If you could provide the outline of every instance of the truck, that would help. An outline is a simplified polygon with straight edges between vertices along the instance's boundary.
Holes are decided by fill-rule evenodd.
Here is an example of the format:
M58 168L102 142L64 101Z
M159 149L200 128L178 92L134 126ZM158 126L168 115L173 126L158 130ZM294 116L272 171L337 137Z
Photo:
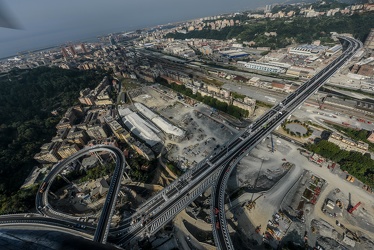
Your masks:
M352 183L353 181L354 183L355 178L353 176L349 175L347 175L346 180Z
M44 181L41 186L39 190L40 193L43 193L44 192L46 187L47 187L48 182L46 182Z

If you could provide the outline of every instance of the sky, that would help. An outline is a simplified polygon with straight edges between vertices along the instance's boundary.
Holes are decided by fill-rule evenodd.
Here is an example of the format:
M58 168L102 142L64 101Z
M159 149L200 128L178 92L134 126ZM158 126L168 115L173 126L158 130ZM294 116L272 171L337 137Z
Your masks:
M0 0L0 25L2 15L11 16L14 22L21 29L12 29L0 27L0 58L14 55L18 52L54 46L73 41L83 41L101 35L105 35L113 32L130 31L141 28L150 27L171 22L188 20L195 18L252 9L281 1L271 0L63 0Z

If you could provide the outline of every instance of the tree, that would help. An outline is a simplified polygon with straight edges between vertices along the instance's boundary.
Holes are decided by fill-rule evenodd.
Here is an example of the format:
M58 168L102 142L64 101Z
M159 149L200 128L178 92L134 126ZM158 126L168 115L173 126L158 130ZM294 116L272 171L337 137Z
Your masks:
M374 186L374 178L373 180L374 172L374 160L367 156L361 154L361 153L353 151L349 152L341 149L336 145L332 143L325 140L321 140L314 144L306 144L306 148L311 151L329 159L339 163L341 165L341 169L347 171L351 174L355 176L362 181L372 187Z
M51 138L56 132L55 126L61 118L62 114L58 116L52 116L51 111L58 108L63 111L76 103L79 95L79 91L87 87L92 88L96 86L102 79L105 74L104 72L96 71L67 70L56 68L39 67L31 70L22 70L16 69L9 72L7 78L0 78L0 115L1 119L0 136L0 195L7 201L12 202L13 196L17 198L17 194L22 194L35 190L29 189L20 193L17 191L31 170L37 163L32 157L39 151L40 146ZM20 210L28 206L20 204L17 200ZM1 210L1 214L6 210Z
M222 40L233 38L237 38L239 40L248 41L252 40L256 42L256 46L267 46L273 48L282 48L290 44L294 41L298 43L310 43L314 40L319 40L331 43L330 32L347 33L351 33L363 42L374 25L374 14L369 12L367 13L349 15L341 15L338 13L334 16L324 16L312 18L299 17L287 18L287 22L283 19L247 20L248 25L230 27L226 27L220 30L211 30L207 28L200 31L196 30L184 34L180 33L170 33L165 36L177 39L198 38L202 38ZM263 34L270 31L277 31L277 37L268 36Z

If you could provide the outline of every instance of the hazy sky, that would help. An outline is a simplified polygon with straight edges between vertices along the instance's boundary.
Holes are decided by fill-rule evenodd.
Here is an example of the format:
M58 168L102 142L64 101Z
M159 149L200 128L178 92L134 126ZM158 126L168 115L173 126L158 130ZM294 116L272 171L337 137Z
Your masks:
M20 25L22 29L14 30L0 27L0 58L13 55L20 51L29 50L54 45L58 45L68 41L82 40L114 32L125 31L178 21L218 14L256 8L270 3L281 2L274 0L63 0L0 0L0 8L12 16Z

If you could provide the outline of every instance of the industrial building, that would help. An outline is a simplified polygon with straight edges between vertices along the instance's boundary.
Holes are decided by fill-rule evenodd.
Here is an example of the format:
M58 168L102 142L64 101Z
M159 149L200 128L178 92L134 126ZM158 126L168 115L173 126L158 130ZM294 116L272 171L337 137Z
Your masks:
M221 51L220 54L224 57L231 59L240 58L249 56L249 54L245 52L238 50L229 50L225 51Z
M134 103L135 107L147 118L153 122L153 123L167 134L171 135L174 137L181 139L184 137L185 133L183 130L171 124L158 115L156 114L144 105L140 103Z
M305 56L309 56L319 54L326 51L328 47L316 45L304 44L305 45L300 45L296 47L292 48L289 49L289 54L293 54Z
M316 73L314 69L302 67L291 66L287 71L286 75L294 77L301 77L310 78Z
M255 70L268 72L273 73L277 73L277 74L286 72L286 70L282 68L277 66L273 66L265 63L247 62L238 62L238 64L243 66L243 67Z
M348 138L346 138L338 134L334 133L332 134L331 134L328 140L328 141L333 143L336 144L340 148L347 151L355 151L364 154L368 151L368 144L364 142L360 141L356 142Z
M156 133L160 133L161 131L156 127L143 119L137 114L128 108L124 109L119 109L119 112L122 118L125 125L128 129L129 131L142 140L147 144L152 147L157 144L161 142L161 140L157 135Z
M327 56L331 56L334 55L339 52L342 51L342 46L340 45L336 45L332 47L325 52L326 57Z
M345 99L345 100L335 97L329 97L325 98L325 104L330 104L330 105L342 107L348 109L353 110L364 113L374 113L374 104L367 102L362 101Z
M357 63L353 65L354 66L350 69L351 73L352 73L367 77L372 77L374 74L374 67L373 65L374 57L370 57Z

